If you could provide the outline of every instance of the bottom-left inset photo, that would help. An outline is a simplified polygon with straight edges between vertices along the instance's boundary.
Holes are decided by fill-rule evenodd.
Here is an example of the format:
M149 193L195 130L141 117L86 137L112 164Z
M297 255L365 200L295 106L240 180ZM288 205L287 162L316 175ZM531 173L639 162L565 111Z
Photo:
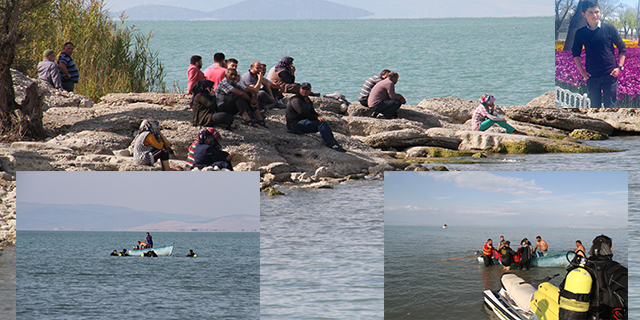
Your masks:
M260 310L260 223L259 172L17 172L16 318L33 319L212 319L217 318L258 319Z

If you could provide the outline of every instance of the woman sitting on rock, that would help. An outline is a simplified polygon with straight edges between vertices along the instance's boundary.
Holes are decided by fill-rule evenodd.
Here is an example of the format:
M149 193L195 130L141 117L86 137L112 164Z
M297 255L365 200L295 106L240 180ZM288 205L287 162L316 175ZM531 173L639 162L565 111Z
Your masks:
M141 124L138 135L133 142L133 151L135 165L149 165L153 166L158 159L160 159L163 172L172 170L169 165L169 153L168 148L170 144L166 138L160 133L159 124L158 120L144 120Z
M472 130L477 131L484 131L490 128L493 124L497 124L502 127L506 129L508 133L522 134L514 128L506 123L505 119L494 115L495 109L495 97L491 95L487 94L483 94L480 100L481 104L474 110L472 117Z
M233 168L231 162L233 155L224 151L219 143L222 139L220 134L215 128L211 128L201 130L196 141L190 146L188 156L186 162L185 171L191 170L194 168L201 170L210 167L217 168L221 170L225 169L233 171Z
M294 59L289 56L282 58L275 68L275 71L270 80L275 84L279 85L283 88L285 93L298 93L300 88L300 84L295 82L295 68L292 63Z
M236 129L238 126L233 124L234 116L228 113L222 112L218 112L215 92L214 88L214 82L207 80L199 80L193 87L193 97L191 102L191 106L193 111L193 120L192 124L195 126L200 126L211 127L219 125L225 127L227 130Z

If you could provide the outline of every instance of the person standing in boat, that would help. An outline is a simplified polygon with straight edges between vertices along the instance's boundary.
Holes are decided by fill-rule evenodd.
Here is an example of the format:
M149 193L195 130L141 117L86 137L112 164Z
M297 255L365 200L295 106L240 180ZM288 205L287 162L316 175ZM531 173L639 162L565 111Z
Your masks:
M492 258L492 254L494 249L492 245L492 239L488 239L483 248L483 255L484 263L485 267L488 267L494 265Z
M546 242L545 241L541 239L541 236L537 236L536 239L536 245L533 252L535 253L537 248L539 247L540 248L540 252L539 256L540 256L544 255L544 251L545 252L548 250L548 246Z
M145 248L153 248L153 244L152 237L147 231L146 236L146 244Z
M505 242L504 236L500 236L500 240L498 249L496 250L500 250L504 245L506 241Z
M505 245L503 247L500 251L501 255L502 255L501 262L503 265L503 270L510 270L511 263L515 254L515 253L510 247L510 241L506 240L508 241L505 241Z

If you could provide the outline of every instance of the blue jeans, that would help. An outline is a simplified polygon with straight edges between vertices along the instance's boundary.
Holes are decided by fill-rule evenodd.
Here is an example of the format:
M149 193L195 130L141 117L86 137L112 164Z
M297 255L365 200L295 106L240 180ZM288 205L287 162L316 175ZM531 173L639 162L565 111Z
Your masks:
M384 100L371 108L376 112L380 114L382 114L386 117L394 117L396 114L397 110L401 107L402 103L398 100L394 100L390 99L391 100Z
M605 108L616 108L617 96L618 78L610 75L604 75L600 77L590 77L587 81L588 96L591 101L591 108L600 108L603 102Z
M303 119L298 122L288 130L291 131L295 131L308 133L312 133L319 132L322 138L327 145L332 145L337 143L327 122L323 121L315 120Z
M515 129L504 121L496 121L489 119L487 119L481 123L481 125L478 130L479 131L484 131L490 128L493 124L497 124L507 130L507 133L511 133L516 130Z

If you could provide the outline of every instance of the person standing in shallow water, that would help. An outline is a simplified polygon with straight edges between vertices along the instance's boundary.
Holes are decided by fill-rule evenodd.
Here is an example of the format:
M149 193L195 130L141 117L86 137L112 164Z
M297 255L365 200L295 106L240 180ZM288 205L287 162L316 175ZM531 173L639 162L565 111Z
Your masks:
M492 258L493 251L492 240L493 239L488 239L483 248L483 255L484 263L485 267L488 267L494 265Z

